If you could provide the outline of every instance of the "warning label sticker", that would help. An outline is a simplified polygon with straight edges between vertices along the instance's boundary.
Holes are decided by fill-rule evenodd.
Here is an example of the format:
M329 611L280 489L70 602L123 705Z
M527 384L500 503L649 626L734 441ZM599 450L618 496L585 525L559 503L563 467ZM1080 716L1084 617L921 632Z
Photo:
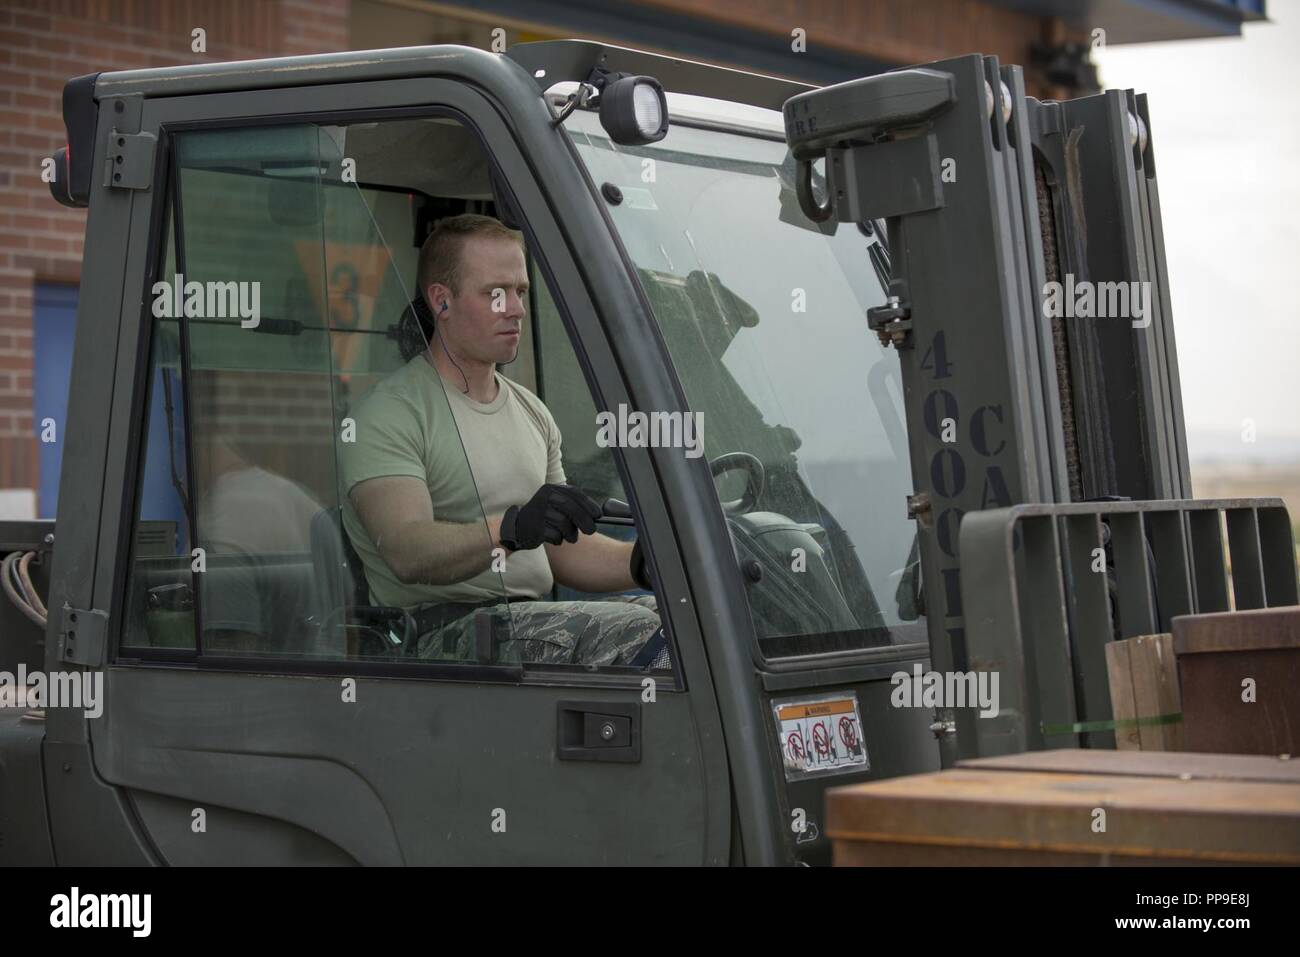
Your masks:
M856 693L851 693L794 701L773 703L779 741L782 749L787 780L815 774L868 770L870 766L863 737Z

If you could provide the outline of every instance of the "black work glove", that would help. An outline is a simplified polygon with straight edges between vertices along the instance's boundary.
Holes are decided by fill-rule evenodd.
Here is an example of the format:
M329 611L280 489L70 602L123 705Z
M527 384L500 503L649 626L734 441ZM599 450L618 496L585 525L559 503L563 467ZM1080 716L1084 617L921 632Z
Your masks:
M642 548L639 536L632 551L630 565L630 573L634 581L642 588L649 591L654 591L653 584L650 578L648 568Z
M570 485L547 484L542 486L525 505L512 505L503 516L500 532L500 543L510 551L534 549L544 543L559 545L562 541L575 542L579 533L590 534L595 531L595 520L602 514L599 506L583 492Z

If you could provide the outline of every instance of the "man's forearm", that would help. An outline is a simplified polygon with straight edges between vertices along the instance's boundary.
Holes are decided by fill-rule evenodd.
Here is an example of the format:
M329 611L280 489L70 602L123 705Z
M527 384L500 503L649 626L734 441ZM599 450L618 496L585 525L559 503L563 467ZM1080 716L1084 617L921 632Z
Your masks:
M480 522L462 524L430 520L408 523L387 541L376 542L376 547L402 583L444 586L461 582L473 577L489 567L492 560L492 551L499 543L500 516L493 516L484 524Z
M630 565L633 543L621 541L598 533L581 537L576 543L563 543L559 546L545 545L555 578L562 585L584 591L595 592L617 592L640 588L631 576Z

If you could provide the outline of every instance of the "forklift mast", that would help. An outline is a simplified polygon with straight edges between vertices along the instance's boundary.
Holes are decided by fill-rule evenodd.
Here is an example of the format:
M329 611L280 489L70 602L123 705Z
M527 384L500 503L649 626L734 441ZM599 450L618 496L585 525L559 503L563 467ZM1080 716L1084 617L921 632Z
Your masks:
M1238 609L1291 604L1297 600L1291 524L1279 499L1193 502L1161 222L1151 117L1146 97L1118 89L1061 103L1026 96L1021 68L973 55L852 81L790 98L784 109L787 133L806 183L817 160L825 164L827 199L819 202L807 186L800 197L812 219L886 220L892 268L888 302L868 312L873 330L899 350L915 491L905 505L917 523L933 661L939 671L997 670L1004 676L1002 717L976 721L971 708L942 715L945 766L962 757L1077 745L1114 747L1113 733L1082 730L1111 713L1102 646L1108 640L1167 630L1173 615L1229 609L1224 521ZM1104 576L1093 565L1094 548L1107 559Z

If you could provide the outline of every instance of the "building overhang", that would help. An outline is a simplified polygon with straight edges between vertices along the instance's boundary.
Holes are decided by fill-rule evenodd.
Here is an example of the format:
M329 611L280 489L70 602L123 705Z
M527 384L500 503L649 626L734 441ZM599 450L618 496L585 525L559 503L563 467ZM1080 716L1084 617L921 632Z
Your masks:
M1234 36L1241 36L1243 22L1266 20L1265 0L986 0L992 4L1039 17L1059 17L1069 27L1089 34L1096 28L1104 29L1106 44L1121 44Z

